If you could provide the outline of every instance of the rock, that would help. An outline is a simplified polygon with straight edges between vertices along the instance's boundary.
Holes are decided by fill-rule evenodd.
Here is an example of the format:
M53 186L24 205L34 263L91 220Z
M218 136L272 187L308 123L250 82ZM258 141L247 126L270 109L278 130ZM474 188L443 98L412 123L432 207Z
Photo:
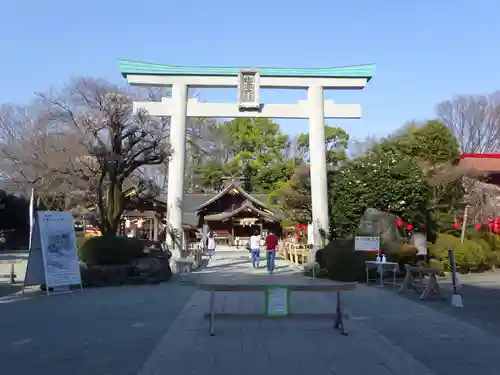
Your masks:
M147 257L149 258L141 258L137 259L132 262L132 266L134 267L134 275L150 275L158 273L162 267L159 258L153 258Z

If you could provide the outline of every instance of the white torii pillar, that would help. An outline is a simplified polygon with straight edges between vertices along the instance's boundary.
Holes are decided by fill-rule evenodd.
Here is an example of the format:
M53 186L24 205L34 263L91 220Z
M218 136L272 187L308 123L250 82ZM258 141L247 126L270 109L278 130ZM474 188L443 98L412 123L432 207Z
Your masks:
M325 135L324 112L324 90L322 86L309 86L308 91L309 117L309 143L310 165L312 216L314 245L314 249L310 253L311 257L315 255L315 251L322 246L322 239L320 233L320 229L324 230L327 234L329 230L328 199L327 182L326 154Z
M167 230L167 239L169 247L173 250L173 256L175 260L181 257L183 244L182 221L182 206L184 198L184 179L186 152L186 135L187 115L188 85L181 83L172 85L172 97L171 101L172 109L170 129L170 143L172 150L171 158L169 162L168 179L167 204L168 215Z

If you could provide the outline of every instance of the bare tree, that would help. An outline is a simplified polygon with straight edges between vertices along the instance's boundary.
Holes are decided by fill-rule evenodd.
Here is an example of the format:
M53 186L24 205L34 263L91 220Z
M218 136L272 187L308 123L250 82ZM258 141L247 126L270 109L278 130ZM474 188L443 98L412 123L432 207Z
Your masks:
M361 156L371 151L373 147L379 140L376 136L371 135L362 140L355 140L351 141L348 150L349 157L354 158Z
M69 134L60 133L58 129L50 126L40 115L42 108L37 102L27 107L4 105L0 107L0 165L2 184L5 189L19 191L27 195L30 187L36 187L38 203L50 209L66 209L74 203L73 197L82 199L88 190L86 186L79 184L79 179L74 177L50 172L54 170L62 170L68 158L67 149L77 153L83 151L74 149L80 145L73 136Z
M479 153L498 151L500 147L500 91L491 95L486 95L468 96L464 95L455 97L450 100L442 102L437 105L437 113L440 119L453 133L457 139L461 148L462 152Z
M6 110L2 119L0 132L3 143L2 152L7 158L8 175L22 177L29 184L40 184L51 189L59 189L67 183L66 192L82 191L92 201L96 203L100 216L100 224L103 232L112 235L116 234L120 218L125 208L123 190L127 182L146 184L151 181L141 181L141 171L149 166L164 164L170 150L167 142L169 122L164 119L150 117L146 112L132 113L132 99L151 98L151 92L143 92L120 88L105 81L88 78L78 78L60 90L39 94L37 103L30 109ZM24 127L21 131L16 128L19 121ZM19 172L13 171L18 166Z

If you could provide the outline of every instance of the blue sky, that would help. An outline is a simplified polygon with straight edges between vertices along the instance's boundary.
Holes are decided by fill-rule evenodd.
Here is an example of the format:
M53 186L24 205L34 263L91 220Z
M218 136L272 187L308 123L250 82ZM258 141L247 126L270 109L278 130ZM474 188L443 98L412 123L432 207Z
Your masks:
M231 1L227 0L152 0L140 2L127 0L46 1L24 0L2 0L0 17L0 102L28 102L36 91L43 91L65 82L72 76L89 75L103 77L115 82L123 82L118 72L117 59L124 58L169 64L188 65L324 67L377 63L376 75L364 91L329 92L326 97L341 103L361 103L363 112L363 120L329 121L344 127L355 139L371 135L384 135L412 119L425 119L433 116L435 104L456 94L488 93L500 88L500 24L497 19L500 12L500 0L428 0L412 1L390 0L309 0L304 2L276 0ZM305 97L305 92L272 91L264 94L264 102L288 103ZM236 100L235 91L205 90L199 93L204 100ZM307 122L282 120L283 129L293 135L307 130Z

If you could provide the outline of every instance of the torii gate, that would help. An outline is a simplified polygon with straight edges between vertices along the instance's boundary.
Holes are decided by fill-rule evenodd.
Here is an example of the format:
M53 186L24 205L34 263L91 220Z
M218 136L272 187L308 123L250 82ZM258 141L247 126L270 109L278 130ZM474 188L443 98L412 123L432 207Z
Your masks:
M182 204L184 193L184 180L186 145L186 129L187 117L231 118L288 118L309 120L310 161L312 209L312 218L314 230L314 249L320 248L321 244L320 229L329 232L326 161L324 122L325 118L359 119L361 115L360 104L337 104L329 100L324 100L324 89L363 89L372 77L376 65L363 65L335 68L304 69L296 68L257 68L251 69L231 67L202 67L163 65L126 60L120 60L119 64L122 76L126 78L131 85L144 86L167 86L172 88L172 98L163 98L161 102L134 102L134 110L145 109L153 116L171 116L170 142L173 152L169 165L168 186L168 195L169 225L175 230L180 231L182 222ZM238 103L203 103L194 98L188 98L188 88L225 88L238 87ZM295 104L261 104L259 92L260 88L287 89L307 89L307 100L299 101ZM175 240L174 258L180 258L181 243Z

